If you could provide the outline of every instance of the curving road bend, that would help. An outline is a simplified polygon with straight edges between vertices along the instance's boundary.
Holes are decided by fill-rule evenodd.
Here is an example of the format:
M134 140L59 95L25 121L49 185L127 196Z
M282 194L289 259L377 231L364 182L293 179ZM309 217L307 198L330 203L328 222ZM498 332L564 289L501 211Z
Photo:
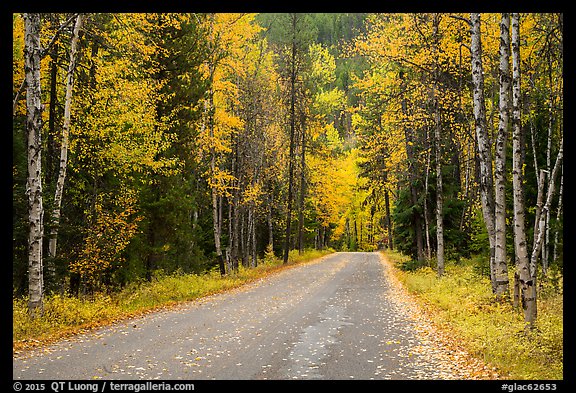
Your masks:
M447 367L441 350L419 333L418 323L393 293L395 289L387 277L385 264L379 253L335 253L315 261L294 267L229 292L212 296L107 327L13 358L13 379L71 380L110 379L176 380L246 379L458 379L462 377Z

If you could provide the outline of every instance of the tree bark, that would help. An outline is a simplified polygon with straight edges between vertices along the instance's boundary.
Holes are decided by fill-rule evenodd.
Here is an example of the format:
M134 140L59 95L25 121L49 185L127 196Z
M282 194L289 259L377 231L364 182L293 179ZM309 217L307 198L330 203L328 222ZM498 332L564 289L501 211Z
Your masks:
M51 225L49 237L49 244L48 253L50 258L55 258L57 254L57 243L61 212L61 205L67 169L69 137L71 122L71 111L75 69L78 55L79 39L79 34L83 24L84 18L84 14L78 14L74 27L71 40L70 58L66 80L66 86L64 116L64 121L62 131L62 137L60 149L60 160L59 171L55 189L54 204L51 216Z
M529 261L526 238L523 186L523 152L521 119L520 72L520 47L519 24L519 13L513 13L511 17L511 23L512 39L511 43L512 51L512 92L513 166L512 174L513 178L514 230L514 236L516 259L516 267L522 306L524 313L524 319L528 326L532 327L535 322L537 306L536 301L536 287Z
M295 137L295 112L296 65L296 32L297 16L292 13L292 32L291 55L290 90L290 135L289 158L289 180L287 202L287 215L284 250L283 257L283 263L286 264L288 260L290 246L292 209L293 189L293 176Z
M546 201L540 213L535 230L533 248L530 263L530 269L535 280L536 270L537 272L537 261L543 242L544 236L546 232L546 225L548 213L549 212L552 199L555 193L555 183L556 177L561 167L563 158L563 138L560 143L560 147L552 173L550 177L549 185L546 194Z
M429 218L427 198L426 196L423 200L424 219L425 229L424 227L426 246L426 257L429 261L431 258L431 251L430 236L429 232L430 232ZM424 193L427 196L428 194L428 187L430 167L431 155L431 146L430 146L427 153L426 166L425 172Z
M408 163L408 176L410 183L411 200L414 207L418 204L418 191L415 186L417 170L417 164L413 146L414 144L414 131L408 126L404 128L406 154ZM416 247L416 256L418 261L424 261L424 242L422 230L422 217L414 208L413 219L413 224ZM408 105L405 99L403 99L401 104L403 113L407 118L408 114Z
M444 238L443 215L443 189L442 166L442 152L441 143L442 129L440 108L439 97L439 88L440 70L439 65L436 61L433 79L433 89L435 133L435 148L436 170L437 179L436 184L436 208L437 258L437 274L440 278L444 273L445 256L444 255ZM437 54L439 49L439 31L438 31L440 19L439 15L435 13L433 23L434 47L434 53Z
M437 176L436 205L437 247L437 273L440 278L444 273L444 263L445 265L444 248L443 205L443 192L441 154L441 133L440 116L437 99L436 101L436 115L435 113L436 121L435 129L436 149L436 168Z
M385 189L384 198L385 196L386 223L388 234L388 248L392 250L394 249L393 240L390 209L389 194L387 189Z
M268 235L268 248L273 251L274 243L274 238L272 214L272 195L270 192L267 196L268 207L267 212Z
M509 90L510 86L509 65L509 33L510 17L508 13L503 13L501 18L500 31L500 54L499 77L499 122L495 153L495 261L495 294L499 297L509 297L509 284L507 264L506 245L506 199L505 195L506 173L506 150L507 132L509 120Z
M494 205L491 152L489 136L487 130L486 115L484 93L484 83L482 59L482 49L480 27L480 13L471 13L471 48L472 70L473 94L473 101L476 137L478 145L479 159L480 181L479 185L483 216L488 234L490 251L490 264L491 280L494 291L495 287L495 268L494 264L495 248L494 243L495 235L494 212Z
M306 189L306 181L305 174L306 163L305 159L306 143L306 130L304 125L302 125L301 130L302 135L301 140L301 160L300 164L301 168L300 189L299 201L298 224L298 244L299 254L302 254L304 249L304 237L303 239L304 231L304 208Z
M563 165L562 163L560 178L560 184L558 204L556 215L556 221L559 222L560 220L563 209ZM553 262L555 262L558 257L558 247L559 241L558 239L560 231L557 229L554 234L553 255Z
M22 15L25 21L25 47L24 51L25 63L26 97L27 118L26 122L27 136L27 160L28 170L26 191L28 199L29 222L28 261L28 276L29 294L28 307L31 318L35 318L41 315L43 311L43 262L42 258L43 228L43 217L44 211L43 206L42 183L41 135L43 106L41 100L40 66L41 52L40 35L41 23L39 13L27 13Z

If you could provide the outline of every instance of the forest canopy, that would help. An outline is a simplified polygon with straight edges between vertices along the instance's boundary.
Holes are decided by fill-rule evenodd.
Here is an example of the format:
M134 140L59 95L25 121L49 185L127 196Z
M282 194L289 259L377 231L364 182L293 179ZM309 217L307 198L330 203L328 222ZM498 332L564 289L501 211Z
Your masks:
M430 13L396 14L328 13L304 14L204 13L48 13L13 15L13 124L12 139L13 209L13 296L28 297L31 310L40 309L44 293L67 293L78 296L119 289L138 280L151 280L158 272L200 274L213 270L232 275L240 266L255 267L268 253L287 260L289 250L322 249L369 251L386 248L401 250L417 264L433 263L441 277L445 264L480 255L478 268L490 277L494 294L507 298L511 292L522 298L527 322L535 320L536 281L563 269L563 18L559 13L496 14ZM516 282L509 282L509 272L516 272Z

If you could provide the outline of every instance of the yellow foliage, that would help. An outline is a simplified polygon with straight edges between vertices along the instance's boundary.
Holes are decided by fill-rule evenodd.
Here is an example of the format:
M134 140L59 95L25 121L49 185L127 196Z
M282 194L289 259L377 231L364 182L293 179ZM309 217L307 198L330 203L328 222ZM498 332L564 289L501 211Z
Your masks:
M126 189L118 195L112 196L104 194L99 194L92 211L87 212L87 219L90 223L84 238L84 244L77 258L70 263L70 271L78 274L91 284L96 284L101 274L114 268L123 262L122 253L137 231L137 224L142 218L136 215L137 198L134 191Z

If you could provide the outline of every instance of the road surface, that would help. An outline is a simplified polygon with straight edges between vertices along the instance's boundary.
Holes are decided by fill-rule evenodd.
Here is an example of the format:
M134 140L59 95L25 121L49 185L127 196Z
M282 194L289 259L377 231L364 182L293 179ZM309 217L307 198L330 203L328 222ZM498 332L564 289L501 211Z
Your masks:
M423 336L417 322L394 293L395 289L388 278L387 267L378 253L335 253L315 261L291 268L231 291L112 325L13 358L13 379L57 379L61 380L124 379L165 380L224 379L460 379L459 375L447 367L445 353Z

